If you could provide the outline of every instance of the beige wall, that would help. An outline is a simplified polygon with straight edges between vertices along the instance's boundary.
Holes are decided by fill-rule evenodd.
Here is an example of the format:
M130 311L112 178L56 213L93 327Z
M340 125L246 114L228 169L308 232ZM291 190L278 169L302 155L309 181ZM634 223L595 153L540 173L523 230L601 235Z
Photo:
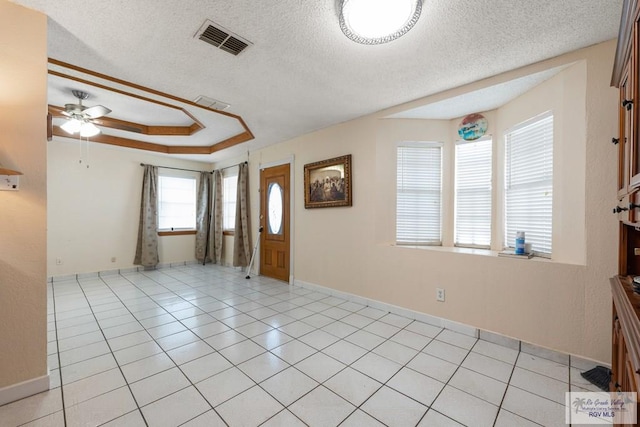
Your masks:
M46 16L2 0L0 7L0 163L5 167L21 171L19 192L0 190L0 389L47 375L47 340L46 245L46 116L47 112L46 89L46 33L47 25Z
M296 250L292 273L296 280L320 285L463 323L554 349L605 361L610 359L610 298L608 278L616 272L617 225L608 208L615 200L615 150L606 142L616 133L616 91L608 86L616 43L608 42L541 63L313 133L252 153L250 178L254 225L257 221L259 164L294 157L295 195L293 241ZM429 139L453 139L450 121L402 121L397 125L381 117L412 107L458 95L560 65L570 65L566 71L499 110L487 113L500 144L503 130L552 106L559 126L555 135L556 191L554 195L554 244L558 261L532 260L526 261L483 255L471 255L449 250L402 248L393 245L395 224L395 139L422 134ZM353 154L353 207L305 210L302 196L303 164L345 154ZM446 288L446 303L435 302L435 287Z
M48 210L48 249L47 264L49 276L54 276L128 268L133 267L137 238L143 168L140 163L200 170L211 170L211 164L175 159L139 150L122 149L101 144L89 143L88 158L80 164L80 147L77 139L55 137L49 144L48 165L49 169L48 184L49 205ZM195 260L195 235L159 237L159 256L161 264ZM160 173L175 176L198 176L194 173L160 169ZM62 264L55 264L58 258L62 259ZM115 262L110 261L112 257L116 258Z

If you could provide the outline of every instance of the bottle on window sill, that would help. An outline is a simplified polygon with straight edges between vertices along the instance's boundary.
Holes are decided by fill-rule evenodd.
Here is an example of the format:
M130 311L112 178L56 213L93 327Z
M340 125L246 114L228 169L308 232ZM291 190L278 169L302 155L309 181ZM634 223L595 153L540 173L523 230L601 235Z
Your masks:
M515 248L515 254L520 255L524 255L525 253L525 232L523 231L518 231L517 233L516 231Z

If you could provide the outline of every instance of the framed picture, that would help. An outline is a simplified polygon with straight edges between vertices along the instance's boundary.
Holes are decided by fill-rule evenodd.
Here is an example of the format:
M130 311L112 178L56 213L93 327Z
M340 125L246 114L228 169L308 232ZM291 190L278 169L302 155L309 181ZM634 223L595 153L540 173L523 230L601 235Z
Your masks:
M351 155L343 156L309 164L304 165L305 208L312 208L352 206L351 173Z

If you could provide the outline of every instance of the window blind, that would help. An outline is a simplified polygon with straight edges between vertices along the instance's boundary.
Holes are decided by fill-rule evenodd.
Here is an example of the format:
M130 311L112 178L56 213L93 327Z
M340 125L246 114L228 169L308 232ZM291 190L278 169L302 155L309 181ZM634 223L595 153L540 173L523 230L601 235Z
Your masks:
M174 229L195 229L196 223L196 178L183 178L164 176L159 176L158 205L158 227L163 230Z
M546 113L514 128L505 135L506 153L505 198L505 246L512 248L515 244L515 236L517 231L525 231L525 241L532 244L532 250L540 253L551 254L552 248L553 150L553 117L552 113Z
M222 197L223 201L223 230L235 230L236 207L237 189L237 184L238 176L237 175L225 176L223 179L223 193Z
M455 245L469 247L490 247L491 241L492 205L492 139L487 139L473 141L457 141L455 149Z
M396 239L399 244L432 245L441 245L441 240L442 144L435 142L426 142L422 143L408 143L397 147L397 191L396 222Z

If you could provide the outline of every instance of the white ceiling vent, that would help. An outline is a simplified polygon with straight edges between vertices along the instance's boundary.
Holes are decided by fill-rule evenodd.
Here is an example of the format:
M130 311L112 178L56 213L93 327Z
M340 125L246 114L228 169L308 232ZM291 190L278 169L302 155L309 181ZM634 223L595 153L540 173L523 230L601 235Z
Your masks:
M194 100L195 104L201 105L205 107L223 111L230 107L230 104L208 97L201 95Z
M218 48L234 55L237 55L253 43L227 30L223 27L207 19L195 35L195 37Z

